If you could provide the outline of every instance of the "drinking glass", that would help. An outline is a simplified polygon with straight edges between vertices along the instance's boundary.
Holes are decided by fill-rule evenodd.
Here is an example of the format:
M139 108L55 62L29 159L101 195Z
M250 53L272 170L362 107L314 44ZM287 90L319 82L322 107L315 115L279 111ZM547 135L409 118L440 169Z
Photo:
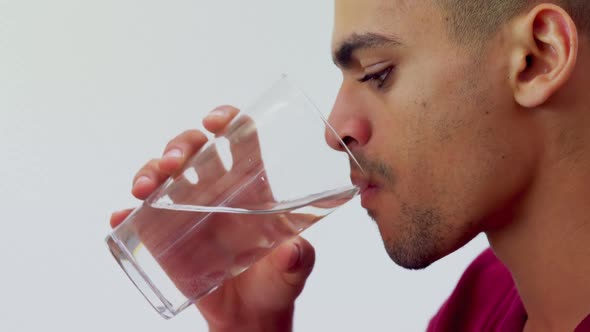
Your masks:
M171 318L196 301L215 290L226 280L240 274L283 242L295 236L354 197L359 191L350 181L351 167L360 167L344 143L340 143L348 153L332 150L326 142L326 135L341 139L308 98L284 77L252 105L239 113L227 126L222 133L211 139L187 163L182 172L170 178L162 185L107 236L106 241L111 252L123 270L152 306L165 318Z

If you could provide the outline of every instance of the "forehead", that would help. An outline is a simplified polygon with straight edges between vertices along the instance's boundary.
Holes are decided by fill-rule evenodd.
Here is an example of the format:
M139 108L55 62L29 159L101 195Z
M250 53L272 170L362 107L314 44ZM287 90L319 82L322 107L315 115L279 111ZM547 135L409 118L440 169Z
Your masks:
M337 47L339 43L354 34L371 33L378 33L388 35L395 35L403 39L413 34L425 33L425 31L432 28L433 15L437 14L427 0L335 0L335 12L333 36L333 47Z

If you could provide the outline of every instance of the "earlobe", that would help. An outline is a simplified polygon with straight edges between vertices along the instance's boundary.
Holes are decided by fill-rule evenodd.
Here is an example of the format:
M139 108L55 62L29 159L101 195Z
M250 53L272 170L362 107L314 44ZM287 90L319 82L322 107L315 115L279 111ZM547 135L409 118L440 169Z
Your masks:
M578 36L575 24L569 14L558 6L551 4L541 4L532 9L528 14L517 19L514 25L513 32L516 42L511 55L511 73L510 78L516 102L527 108L533 108L542 105L568 81L575 67L578 49Z

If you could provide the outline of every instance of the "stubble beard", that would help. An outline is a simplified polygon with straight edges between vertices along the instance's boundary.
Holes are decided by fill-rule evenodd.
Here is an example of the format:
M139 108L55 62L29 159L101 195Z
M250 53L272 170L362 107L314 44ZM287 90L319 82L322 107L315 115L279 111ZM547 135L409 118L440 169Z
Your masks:
M396 264L407 269L414 270L418 270L426 268L441 257L441 245L444 238L444 231L442 214L436 208L422 208L410 207L406 204L402 204L401 217L403 226L397 230L395 239L390 238L384 239L385 248L389 256ZM397 227L399 228L400 223L396 222Z

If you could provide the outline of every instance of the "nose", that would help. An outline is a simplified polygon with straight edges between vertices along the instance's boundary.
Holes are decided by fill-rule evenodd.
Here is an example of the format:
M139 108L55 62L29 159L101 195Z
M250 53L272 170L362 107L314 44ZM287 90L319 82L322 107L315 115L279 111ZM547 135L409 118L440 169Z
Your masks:
M331 148L340 151L345 151L343 144L347 146L351 151L362 147L368 143L371 137L372 131L367 112L362 112L365 107L362 98L355 97L352 91L346 89L343 84L339 92L328 120L329 125L326 129L325 134L326 141Z

